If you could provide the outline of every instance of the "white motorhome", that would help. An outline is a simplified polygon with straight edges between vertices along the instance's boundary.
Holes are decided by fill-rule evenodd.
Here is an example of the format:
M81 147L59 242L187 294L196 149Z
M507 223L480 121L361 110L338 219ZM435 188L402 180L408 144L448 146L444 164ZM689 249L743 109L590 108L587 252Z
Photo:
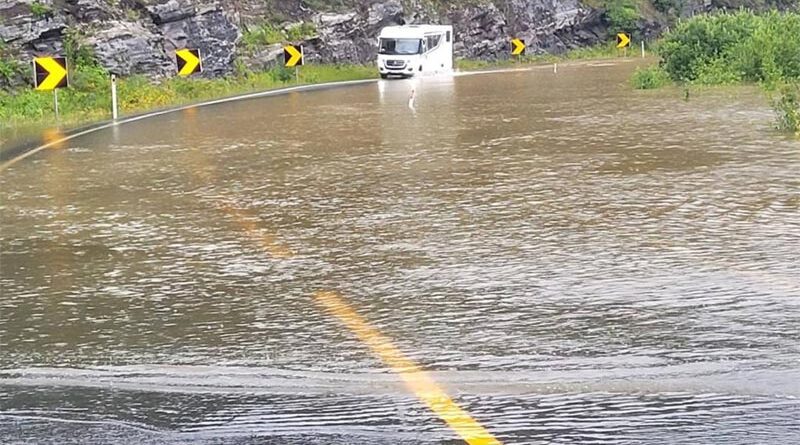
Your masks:
M393 76L410 77L421 74L425 75L452 72L453 66L453 26L437 25L404 25L386 27L382 29L379 38L379 44L377 60L378 69L382 78Z

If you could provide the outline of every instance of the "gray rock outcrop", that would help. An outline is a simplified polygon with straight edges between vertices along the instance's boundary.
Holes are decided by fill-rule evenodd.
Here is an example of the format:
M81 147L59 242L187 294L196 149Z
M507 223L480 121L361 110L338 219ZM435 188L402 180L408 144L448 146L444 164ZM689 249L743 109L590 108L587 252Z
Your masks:
M406 23L403 6L398 0L388 0L383 2L374 2L362 10L338 14L334 13L324 13L316 15L312 20L318 31L318 35L309 42L309 60L318 60L339 63L356 61L361 64L372 61L377 51L377 37L382 27L393 25L397 25Z
M237 44L241 36L238 14L229 1L153 0L122 0L115 2L100 0L67 0L63 1L43 0L1 0L0 5L0 33L2 56L16 59L22 63L28 63L32 57L51 55L64 55L67 38L80 40L79 44L90 49L99 63L110 72L121 75L142 74L155 78L175 75L176 70L174 51L186 47L198 48L203 56L204 75L212 78L232 72L237 51Z
M64 34L68 26L67 16L60 11L46 6L44 11L38 12L31 6L33 2L29 0L19 1L0 1L0 37L4 42L5 46L15 47L20 51L29 53L52 54L60 53L63 48L63 42Z
M170 75L175 72L175 64L164 50L164 37L136 22L128 22L112 21L106 23L108 27L92 35L86 42L93 50L98 62L112 73L123 76L139 73L146 73L154 77L160 77Z
M189 7L194 2L170 0L165 3L152 6L149 10L165 40L164 49L167 53L172 54L178 49L187 48L199 49L203 62L203 68L206 76L217 77L232 72L236 53L236 45L241 35L237 25L238 19L235 14L227 11L223 8L221 3Z
M454 51L457 57L463 57L485 59L491 59L501 57L506 53L508 30L508 25L504 16L494 4L488 4L484 6L471 6L463 8L451 9L447 17L449 23L458 23L463 25L454 28Z
M460 2L444 2L425 0L280 0L0 0L0 57L16 61L20 67L29 63L32 56L64 54L66 41L70 39L91 49L102 66L119 75L142 74L155 78L175 75L174 51L186 47L199 49L203 58L204 76L221 76L231 73L237 64L256 70L275 66L281 53L281 42L262 42L257 45L241 45L243 30L271 27L287 29L289 23L312 23L317 31L302 37L307 62L372 63L377 51L377 35L385 25L431 23L453 24L456 57L491 59L508 57L509 38L516 37L526 40L529 53L560 53L573 48L595 44L611 38L604 10L582 0L475 0ZM800 9L797 0L686 0L680 12L671 7L670 14L688 14L740 6ZM665 14L650 7L648 17L638 20L638 35L655 38L667 25ZM17 80L0 75L0 89L30 81L29 73L20 72Z
M592 8L583 5L577 0L541 0L537 1L511 0L508 2L509 16L513 17L511 28L515 35L526 40L527 44L538 52L561 53L575 46L571 40L572 32L563 32L567 29L571 31L582 28ZM595 42L602 36L596 36Z

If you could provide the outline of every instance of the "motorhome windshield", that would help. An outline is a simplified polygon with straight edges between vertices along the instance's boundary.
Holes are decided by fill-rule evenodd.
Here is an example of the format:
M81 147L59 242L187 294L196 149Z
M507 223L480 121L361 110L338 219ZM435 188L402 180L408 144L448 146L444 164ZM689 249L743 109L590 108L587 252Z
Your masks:
M380 54L397 55L405 55L422 54L422 39L408 39L380 38L380 48L379 50Z

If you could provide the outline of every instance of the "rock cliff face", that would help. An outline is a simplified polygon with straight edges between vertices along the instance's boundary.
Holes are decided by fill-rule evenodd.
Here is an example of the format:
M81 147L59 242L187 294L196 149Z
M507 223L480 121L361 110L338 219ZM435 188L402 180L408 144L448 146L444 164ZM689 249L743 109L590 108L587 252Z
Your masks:
M29 64L32 56L64 54L69 45L88 47L103 67L119 75L142 74L155 78L175 75L174 51L185 47L200 48L205 76L220 76L233 72L237 60L256 70L271 65L280 52L280 44L242 45L242 36L265 25L279 31L300 23L311 23L315 31L299 37L304 43L308 61L365 63L374 60L377 47L376 37L382 27L393 24L438 23L452 24L455 30L456 56L487 59L507 57L509 36L526 39L529 52L561 53L569 49L609 40L611 34L604 9L590 5L604 5L602 0L470 0L449 2L438 0L63 0L0 0L0 56L6 61ZM685 0L680 14L686 15L716 9L734 8L749 3L787 8L797 7L797 0ZM657 34L666 24L665 15L656 13L638 22L639 32L645 35ZM8 87L23 81L0 71L0 87Z

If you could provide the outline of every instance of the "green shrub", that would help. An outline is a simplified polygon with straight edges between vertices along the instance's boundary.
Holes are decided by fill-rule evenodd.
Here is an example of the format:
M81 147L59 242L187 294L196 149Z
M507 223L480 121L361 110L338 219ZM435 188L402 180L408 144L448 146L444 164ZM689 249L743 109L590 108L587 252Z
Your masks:
M676 11L674 12L679 13L683 6L684 0L653 0L652 2L655 9L663 13L667 13L671 10Z
M698 67L694 83L705 85L728 85L741 83L742 79L740 72L731 69L722 58L712 60Z
M40 18L44 18L52 13L52 8L48 5L43 4L37 1L30 4L30 8L31 14L35 17Z
M299 41L314 36L317 32L316 26L311 22L304 22L290 27L285 31L269 23L265 23L257 26L244 32L242 38L242 43L246 48L253 49L272 44L290 41Z
M771 12L763 15L757 15L751 12L740 11L733 14L723 14L699 16L680 23L660 41L657 50L663 61L663 66L672 80L706 83L756 82L774 83L786 79L800 79L800 14Z
M0 81L4 81L8 82L12 79L16 72L16 65L10 60L0 60Z
M800 135L800 83L786 85L780 89L778 96L773 102L773 108L777 117L777 126L780 130L794 133Z
M662 87L670 82L669 75L658 64L644 68L637 68L632 77L631 82L634 87L638 89L654 89Z
M245 31L242 36L242 41L245 46L246 47L251 49L282 42L287 38L282 31L269 24L263 24L252 29Z
M12 86L18 83L20 79L24 76L26 66L19 62L13 59L0 59L0 88L4 86Z
M313 36L317 33L317 29L313 22L304 22L293 26L287 29L286 36L289 41L298 41Z
M295 78L295 73L293 69L289 69L282 65L273 68L270 72L271 76L275 82L284 83L288 82Z
M64 48L69 65L73 67L100 67L98 62L91 47L84 45L83 40L83 36L77 31L73 29L68 29L63 40Z
M611 33L626 32L631 32L638 27L636 23L639 20L640 14L637 4L632 0L611 0L606 3L605 17L609 24Z

